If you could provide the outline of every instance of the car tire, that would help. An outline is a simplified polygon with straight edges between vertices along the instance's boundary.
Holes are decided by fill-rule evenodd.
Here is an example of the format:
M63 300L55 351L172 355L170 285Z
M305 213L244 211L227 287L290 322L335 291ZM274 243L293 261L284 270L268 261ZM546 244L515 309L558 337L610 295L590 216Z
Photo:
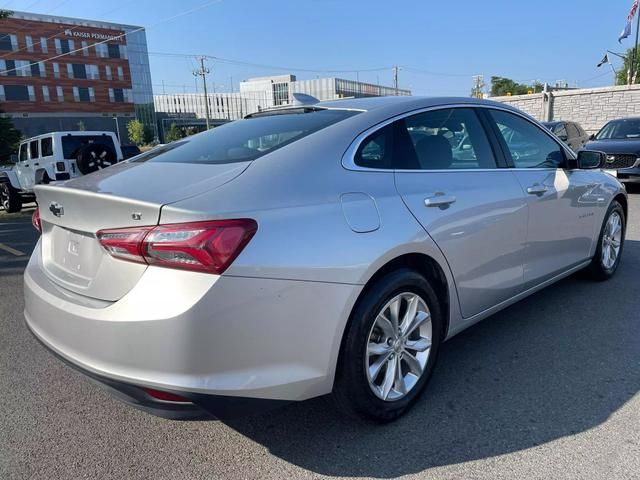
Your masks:
M7 213L16 213L21 211L22 207L22 201L18 191L10 184L6 182L0 182L0 201L3 207Z
M599 281L607 280L613 276L618 268L623 251L626 227L626 220L623 209L619 202L615 201L609 206L603 222L598 239L598 245L594 256L590 264L587 268L588 275L593 279ZM619 230L615 231L610 230L618 225ZM613 252L615 254L615 258L610 257Z
M443 323L440 305L433 289L427 280L417 272L407 269L401 269L384 275L368 288L355 307L353 311L343 339L333 388L332 397L339 410L348 415L355 418L383 423L395 420L406 412L416 401L428 382L436 363L439 348L443 335ZM415 322L421 321L420 326L413 331L403 346L398 347L398 342L403 343L403 333L394 340L378 322L380 314L393 320L392 302L400 298L396 316L400 325L405 324L413 296L418 297ZM399 372L396 365L400 365L400 375L394 379L391 390L385 387L388 371ZM424 347L427 343L422 343L423 337L429 337L430 346L426 351L404 350L407 345ZM423 363L420 375L414 378L413 367L418 360ZM377 356L374 352L381 346L388 347L389 351ZM383 364L373 378L371 372L375 372L379 361ZM431 317L422 321L424 312ZM393 326L392 322L384 322L389 327ZM388 396L384 398L385 389Z

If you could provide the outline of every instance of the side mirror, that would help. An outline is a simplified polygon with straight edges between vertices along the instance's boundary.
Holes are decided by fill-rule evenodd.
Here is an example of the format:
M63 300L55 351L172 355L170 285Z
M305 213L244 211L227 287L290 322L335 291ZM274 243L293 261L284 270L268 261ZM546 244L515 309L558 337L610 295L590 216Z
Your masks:
M594 140L595 138L595 134L590 134L589 136L589 140Z
M18 155L16 154L11 154L9 158L9 162L13 164L16 164L18 161Z
M602 168L605 162L605 153L597 151L582 150L577 153L577 169L595 169Z

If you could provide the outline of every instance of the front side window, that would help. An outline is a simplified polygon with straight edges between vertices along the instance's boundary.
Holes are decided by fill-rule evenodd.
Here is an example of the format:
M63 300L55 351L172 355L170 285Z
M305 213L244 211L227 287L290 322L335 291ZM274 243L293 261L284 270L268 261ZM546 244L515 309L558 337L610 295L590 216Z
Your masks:
M343 110L311 110L302 108L274 113L255 114L254 117L229 123L206 132L190 137L189 141L179 142L178 146L152 158L142 155L135 161L146 161L179 163L222 164L251 161L299 140L329 126L358 114L358 112Z
M529 121L515 114L499 110L490 109L490 114L507 148L507 152L510 156L516 168L560 168L564 165L565 157L563 148L541 129Z

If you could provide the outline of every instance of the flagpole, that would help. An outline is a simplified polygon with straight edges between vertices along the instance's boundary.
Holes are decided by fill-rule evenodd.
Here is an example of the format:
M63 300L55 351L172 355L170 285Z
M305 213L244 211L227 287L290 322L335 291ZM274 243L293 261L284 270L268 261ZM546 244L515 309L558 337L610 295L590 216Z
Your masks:
M635 66L636 60L636 56L638 48L639 37L640 27L640 12L636 11L636 30L635 47L634 45L632 60L630 64L630 68L633 67L630 71L630 80L631 84L636 82L636 71L637 67Z

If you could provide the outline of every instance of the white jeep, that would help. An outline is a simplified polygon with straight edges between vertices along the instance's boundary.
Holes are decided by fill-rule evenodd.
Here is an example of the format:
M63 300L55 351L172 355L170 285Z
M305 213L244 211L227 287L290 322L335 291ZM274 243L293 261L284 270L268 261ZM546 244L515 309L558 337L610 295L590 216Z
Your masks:
M123 160L123 156L119 142L114 133L98 131L76 131L74 132L55 132L41 135L25 140L20 144L15 165L0 171L0 203L8 213L20 212L22 204L35 200L33 189L35 185L67 180L105 168Z

